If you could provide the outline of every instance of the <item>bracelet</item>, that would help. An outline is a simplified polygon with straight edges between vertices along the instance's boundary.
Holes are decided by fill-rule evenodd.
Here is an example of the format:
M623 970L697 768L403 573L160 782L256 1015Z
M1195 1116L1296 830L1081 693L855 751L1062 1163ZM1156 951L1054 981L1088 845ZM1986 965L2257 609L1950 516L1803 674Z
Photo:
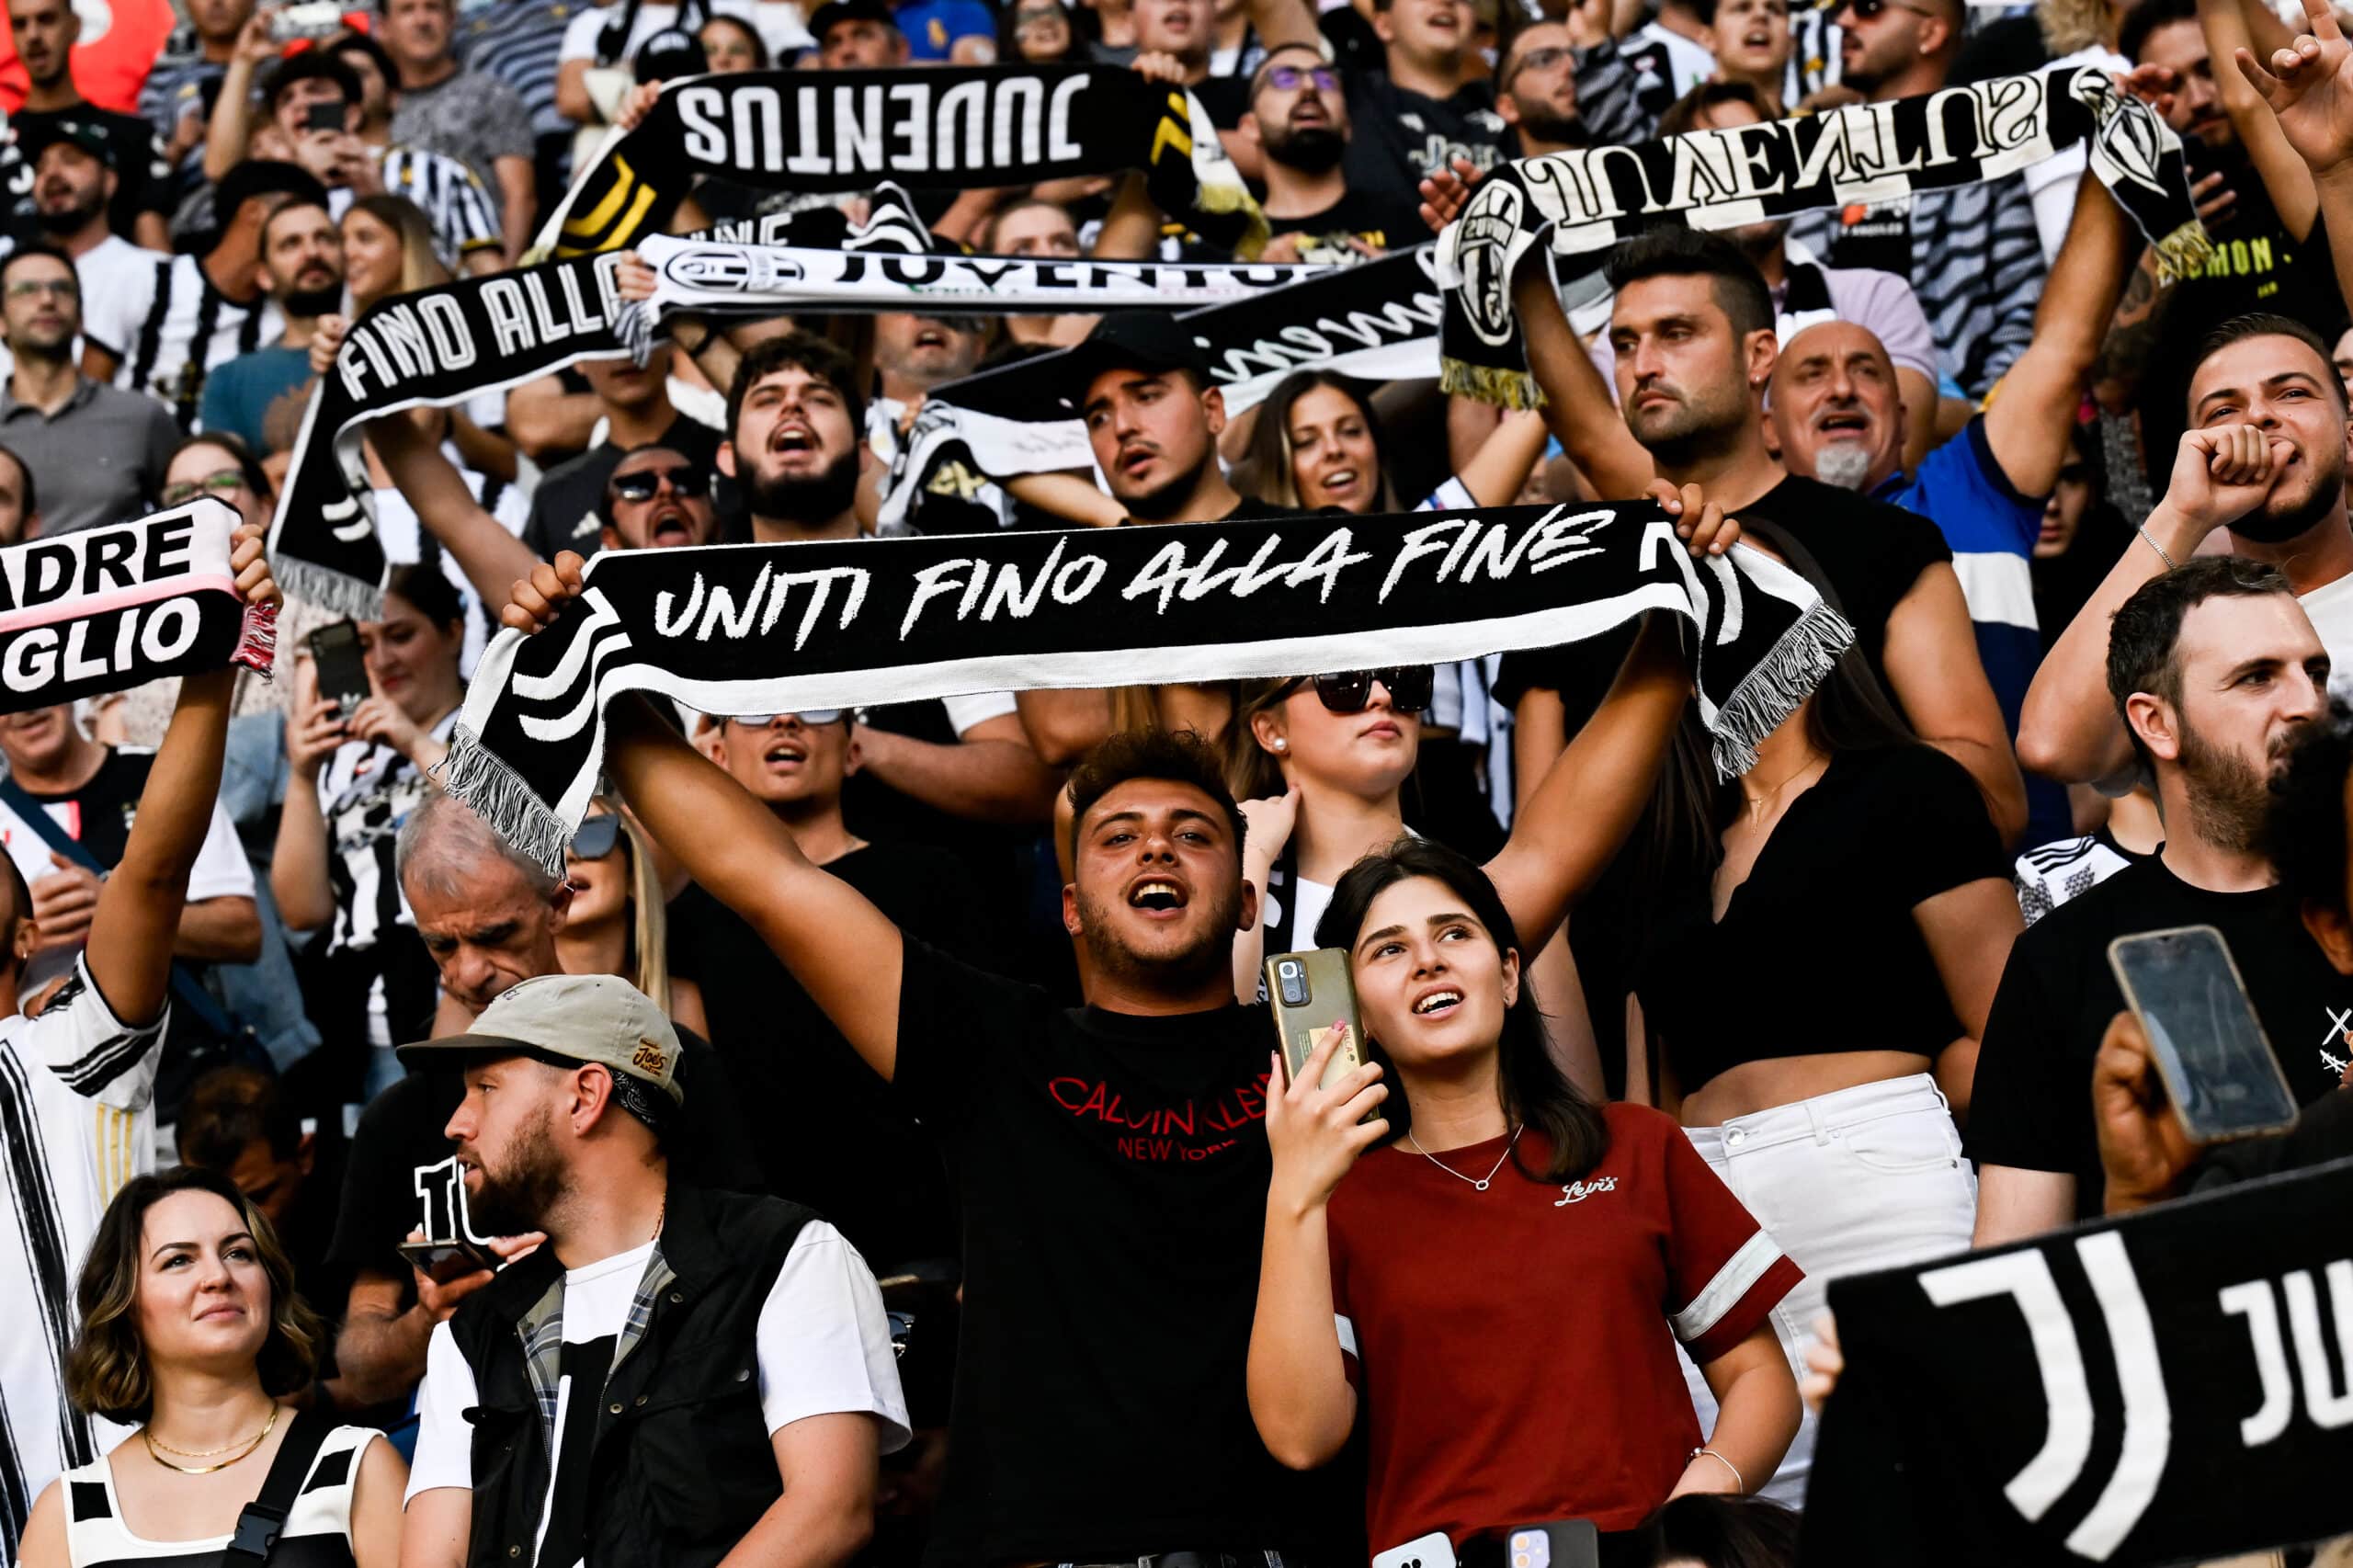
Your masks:
M2169 570L2177 569L2177 564L2174 560L2146 529L2145 523L2136 525L2136 530L2141 538L2157 553Z
M1733 1475L1738 1491L1745 1494L1748 1492L1745 1480L1736 1467L1712 1448L1703 1446L1692 1449L1688 1459L1694 1460L1702 1455L1712 1458Z

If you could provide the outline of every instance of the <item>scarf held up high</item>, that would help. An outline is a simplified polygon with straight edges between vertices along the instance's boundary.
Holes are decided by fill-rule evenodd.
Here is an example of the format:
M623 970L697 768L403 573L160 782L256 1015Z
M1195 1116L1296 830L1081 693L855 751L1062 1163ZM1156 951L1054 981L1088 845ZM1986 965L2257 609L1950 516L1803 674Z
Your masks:
M583 592L538 636L504 631L484 653L461 712L442 781L518 849L555 873L599 777L606 704L625 691L657 693L704 712L727 714L881 704L985 691L1211 681L1461 658L1591 638L1652 608L1688 618L1700 716L1712 732L1719 768L1744 771L1760 742L1812 691L1854 633L1802 576L1747 548L1694 562L1665 516L1647 503L1341 518L1325 516L1140 528L606 552L589 562Z
M162 677L217 669L233 660L266 674L275 640L271 618L256 613L250 623L230 564L232 535L240 519L234 509L216 498L201 497L185 506L140 519L0 548L0 712L16 712L122 690Z
M689 77L668 85L638 127L611 138L544 227L540 244L559 257L622 248L663 225L699 176L716 176L768 189L799 192L866 190L889 178L916 188L971 189L1142 169L1160 210L1183 219L1212 242L1252 256L1267 229L1205 113L1186 89L1154 84L1122 67L1006 65L814 72L790 70Z
M1890 102L1851 105L1826 114L1698 131L1631 146L1596 147L1522 160L1487 175L1440 241L1440 270L1449 290L1442 337L1445 389L1519 408L1538 402L1513 301L1512 279L1522 260L1547 234L1558 279L1595 271L1616 243L1665 222L1716 232L1849 204L1866 204L2004 177L2083 142L2091 168L2173 271L2200 265L2210 250L2177 137L2148 106L2123 94L2105 70L2082 69L1996 78Z

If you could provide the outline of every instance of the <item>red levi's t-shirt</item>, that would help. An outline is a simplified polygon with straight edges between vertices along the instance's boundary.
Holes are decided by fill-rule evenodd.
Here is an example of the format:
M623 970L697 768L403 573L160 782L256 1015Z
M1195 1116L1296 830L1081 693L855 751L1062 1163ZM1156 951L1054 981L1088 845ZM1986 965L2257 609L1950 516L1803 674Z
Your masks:
M1745 1339L1802 1275L1692 1147L1672 1118L1644 1107L1606 1105L1611 1149L1592 1173L1570 1185L1535 1183L1506 1162L1483 1193L1403 1143L1370 1152L1338 1186L1327 1207L1335 1305L1348 1372L1367 1404L1370 1427L1368 1534L1376 1552L1440 1529L1457 1542L1479 1532L1568 1517L1590 1518L1603 1530L1632 1528L1665 1501L1702 1437L1673 1346L1677 1338L1702 1365ZM1504 1138L1441 1153L1451 1169L1482 1177L1506 1150ZM1550 1147L1534 1129L1522 1135L1518 1164L1541 1171Z

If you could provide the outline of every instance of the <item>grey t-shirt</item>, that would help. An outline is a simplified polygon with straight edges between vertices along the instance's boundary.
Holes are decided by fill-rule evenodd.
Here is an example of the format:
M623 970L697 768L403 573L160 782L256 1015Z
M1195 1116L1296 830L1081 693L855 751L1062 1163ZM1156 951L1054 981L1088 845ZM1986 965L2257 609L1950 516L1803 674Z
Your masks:
M69 402L52 415L17 401L12 381L0 384L0 441L30 469L44 537L131 519L143 516L161 490L171 453L181 434L168 410L156 400L83 378Z
M429 87L401 89L391 129L392 142L452 156L469 166L494 199L499 190L494 164L501 156L532 160L536 147L529 113L514 89L495 76L462 70Z

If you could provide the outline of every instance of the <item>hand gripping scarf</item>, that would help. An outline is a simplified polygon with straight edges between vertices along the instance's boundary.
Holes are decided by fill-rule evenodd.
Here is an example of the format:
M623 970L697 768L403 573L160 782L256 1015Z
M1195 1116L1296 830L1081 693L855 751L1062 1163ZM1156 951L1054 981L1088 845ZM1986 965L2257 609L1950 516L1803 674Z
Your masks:
M1461 658L1592 638L1651 608L1688 618L1701 717L1712 732L1718 767L1735 774L1753 763L1756 747L1814 687L1854 633L1799 574L1746 548L1695 562L1653 503L1340 518L1327 516L1138 528L606 552L588 562L584 592L540 635L502 632L483 655L455 731L442 781L519 850L555 874L601 771L604 708L617 694L642 690L721 714L882 704L983 691L1221 680Z
M274 644L274 611L249 614L230 566L233 531L240 520L235 509L216 498L201 497L185 506L136 520L0 548L0 712L16 712L130 688L157 678L214 670L233 661L267 675Z
M1486 175L1440 241L1440 272L1450 291L1442 332L1445 389L1518 408L1539 402L1513 305L1512 278L1524 256L1547 236L1558 280L1597 270L1615 244L1662 222L1719 231L1854 203L1870 203L2004 177L2078 143L2087 143L2088 165L2174 272L2201 265L2211 247L2192 200L2179 140L2149 107L2121 93L2108 72L2086 66L2073 71L1995 78L1914 97L1757 124L1702 131L1630 146L1591 148L1521 160Z
M1267 227L1200 107L1184 88L1154 84L1121 67L1006 65L811 72L790 70L691 77L669 84L639 126L611 138L544 227L540 244L559 257L623 248L663 225L699 176L714 176L768 189L797 192L858 191L892 178L915 188L972 189L1142 169L1160 210L1181 218L1211 242L1248 257L1264 243Z

